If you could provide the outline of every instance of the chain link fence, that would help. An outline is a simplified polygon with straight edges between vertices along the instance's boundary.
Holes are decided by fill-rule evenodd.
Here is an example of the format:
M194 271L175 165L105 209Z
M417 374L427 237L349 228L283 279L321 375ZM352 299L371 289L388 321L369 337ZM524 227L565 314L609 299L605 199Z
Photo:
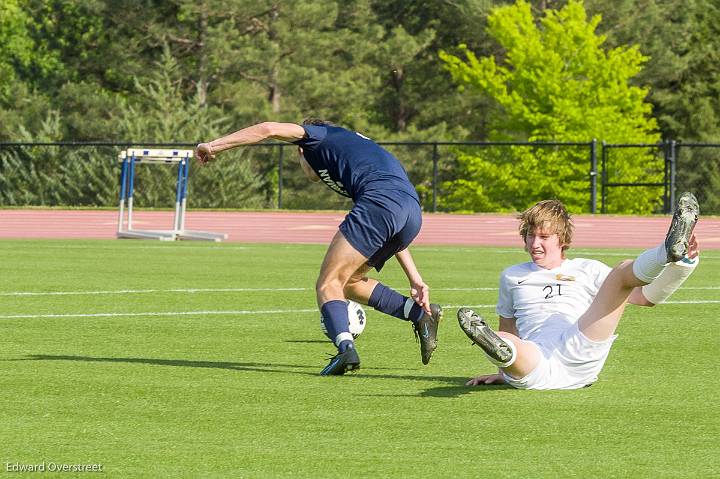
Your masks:
M633 200L648 201L651 206L651 212L656 213L667 212L671 210L670 162L667 156L667 149L665 145L627 144L620 145L614 144L603 144L602 148L600 172L601 178L600 213L616 212L617 206ZM642 162L634 162L640 164L641 168L630 172L626 167L628 159L633 157L643 158Z
M567 202L573 211L597 213L634 212L665 213L670 211L676 194L687 189L696 193L704 214L720 214L720 200L716 193L720 184L720 144L682 143L671 141L653 145L606 144L593 141L585 143L461 142L379 142L402 162L418 192L424 211L516 211L541 198L555 197ZM117 158L119 152L132 144L106 142L66 143L0 143L0 207L44 206L111 207L118 203L120 167ZM222 208L317 210L349 209L349 200L322 186L307 182L299 166L297 148L287 143L264 143L223 152L210 166L191 165L189 202L192 208ZM137 168L135 203L138 207L167 208L173 207L176 171L164 165L142 165ZM145 147L193 149L194 144L179 143L141 144ZM647 205L644 210L633 210L633 204Z
M705 143L677 143L674 156L675 170L672 174L675 192L691 191L696 193L703 214L711 214L720 215L720 145Z

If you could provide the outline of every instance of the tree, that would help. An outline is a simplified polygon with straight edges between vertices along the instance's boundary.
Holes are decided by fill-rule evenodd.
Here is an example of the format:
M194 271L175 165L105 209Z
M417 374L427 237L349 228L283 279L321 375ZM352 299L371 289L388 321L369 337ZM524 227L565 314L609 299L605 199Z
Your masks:
M0 100L6 100L11 84L16 78L15 67L30 65L32 57L32 51L34 44L27 30L28 19L26 13L20 7L18 0L8 0L0 3L0 50L3 54L0 58Z
M610 21L604 24L609 43L616 45L624 43L638 43L642 51L651 57L646 66L636 80L650 86L649 100L654 106L654 115L664 138L678 140L683 143L720 143L720 24L720 4L711 0L627 0L614 2L611 9L605 1L587 0L589 10L600 12ZM715 193L720 187L720 161L712 149L704 148L680 147L677 167L678 190L691 190L697 194L703 212L720 213L720 199Z
M19 0L7 0L0 3L0 51L2 55L0 59L0 139L8 139L19 133L24 121L31 119L39 126L41 119L36 111L45 109L49 106L31 92L29 85L24 82L18 72L31 66L35 58L34 53L35 44L30 34L30 17Z
M451 2L440 0L385 0L372 2L374 21L383 28L383 41L375 47L376 54L369 59L383 81L372 106L374 123L385 128L375 136L389 140L413 140L417 141L440 140L483 139L487 135L484 118L489 105L487 99L477 95L463 94L447 86L451 79L437 55L440 50L453 48L463 42L476 52L486 55L493 54L496 47L489 41L485 26L490 2L474 0L458 0Z
M516 4L494 9L488 19L489 31L506 52L499 63L491 56L479 58L469 49L464 48L465 59L442 51L441 56L456 82L490 95L501 108L501 113L490 121L490 140L589 142L594 137L610 142L653 143L659 141L655 122L650 116L652 106L644 101L648 89L632 86L630 80L638 74L647 59L635 46L603 50L605 38L595 32L601 18L597 16L588 19L581 1L571 1L559 10L547 9L537 23L533 17L529 2L519 0ZM477 210L500 209L520 210L541 197L555 197L565 201L572 210L586 210L589 203L589 156L587 152L571 152L543 147L513 149L513 154L459 154L460 179L445 185L453 191L445 203L445 207ZM612 167L610 181L661 181L663 165L650 155L618 154ZM652 212L659 206L660 192L656 189L619 191L612 196L611 212Z
M30 140L46 133L45 120L55 111L61 111L57 140L68 138L75 140L102 139L114 139L110 118L117 105L117 85L110 82L105 74L117 64L123 64L123 52L131 56L133 52L122 43L123 38L110 24L103 0L88 0L81 2L66 0L13 0L0 5L0 23L10 18L21 18L22 29L15 32L15 45L24 45L25 54L12 54L19 49L9 49L13 67L13 75L0 75L4 79L11 79L11 93L3 102L0 98L0 137L16 139L30 135ZM14 16L1 12L14 6L18 9Z

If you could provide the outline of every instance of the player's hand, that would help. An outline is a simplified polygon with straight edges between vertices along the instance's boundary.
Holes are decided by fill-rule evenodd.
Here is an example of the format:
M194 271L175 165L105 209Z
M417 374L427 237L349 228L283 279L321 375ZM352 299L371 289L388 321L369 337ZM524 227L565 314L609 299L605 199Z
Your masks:
M699 256L699 245L696 237L695 234L692 234L690 239L688 248L687 257L691 259L694 259Z
M411 282L410 289L411 297L417 304L423 308L423 310L429 314L431 314L430 306L429 293L429 287L421 280L417 281Z
M466 382L466 386L475 386L486 385L501 384L505 384L505 378L499 373L488 375L483 375L473 378Z
M205 164L214 159L215 155L212 148L209 143L201 143L197 145L195 152L195 157L201 164Z

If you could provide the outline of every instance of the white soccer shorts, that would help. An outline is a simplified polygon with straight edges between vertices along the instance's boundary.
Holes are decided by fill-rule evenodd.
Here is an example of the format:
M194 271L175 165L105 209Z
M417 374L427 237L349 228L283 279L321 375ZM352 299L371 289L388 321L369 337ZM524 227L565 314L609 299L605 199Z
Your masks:
M533 389L537 390L560 389L576 389L588 386L595 382L604 365L616 336L600 342L590 340L579 330L577 324L573 324L568 329L552 331L532 342L540 351L540 360L535 369L523 378L517 379L503 373L504 378L509 385L519 389Z

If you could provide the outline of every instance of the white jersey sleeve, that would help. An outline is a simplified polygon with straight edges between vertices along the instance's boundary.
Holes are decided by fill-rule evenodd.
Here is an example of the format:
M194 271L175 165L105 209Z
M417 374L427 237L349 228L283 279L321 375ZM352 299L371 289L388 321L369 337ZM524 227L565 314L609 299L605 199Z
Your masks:
M501 273L500 280L498 301L496 307L496 312L500 317L507 318L515 318L515 312L511 290L511 284L507 273L507 269Z

